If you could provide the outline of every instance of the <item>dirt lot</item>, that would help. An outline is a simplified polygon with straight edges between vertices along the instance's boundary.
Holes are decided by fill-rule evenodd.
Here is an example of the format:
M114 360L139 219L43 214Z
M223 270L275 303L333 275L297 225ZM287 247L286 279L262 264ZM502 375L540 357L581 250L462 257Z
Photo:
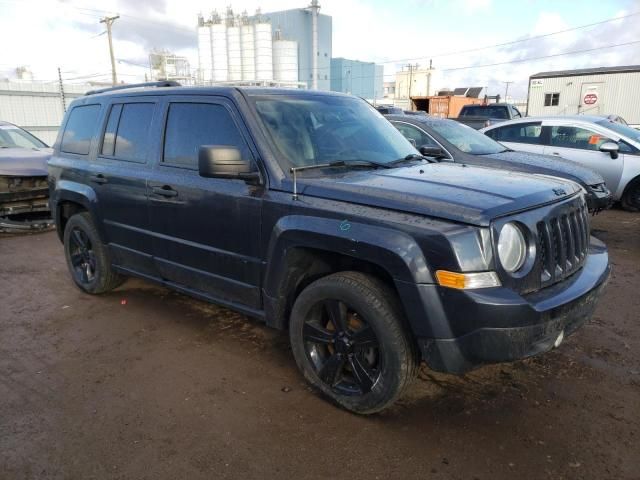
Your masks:
M287 345L287 336L229 311L133 279L113 293L96 298L83 294L72 285L64 264L62 248L54 233L0 239L0 479L43 478L87 479L92 478L289 478L570 479L640 479L640 216L613 210L594 219L595 234L608 243L615 272L592 322L548 355L515 364L487 367L460 378L424 371L409 395L389 412L363 419L337 409L311 392L299 376Z

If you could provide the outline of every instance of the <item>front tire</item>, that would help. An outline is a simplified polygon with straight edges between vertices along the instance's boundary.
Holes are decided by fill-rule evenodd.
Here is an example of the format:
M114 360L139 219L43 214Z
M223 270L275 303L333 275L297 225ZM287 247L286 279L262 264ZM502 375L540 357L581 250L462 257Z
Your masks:
M640 211L640 179L636 179L626 188L624 193L621 199L621 204L624 210L635 212Z
M111 290L122 284L126 279L113 270L107 248L101 241L90 216L89 212L82 212L72 216L66 223L63 236L65 256L70 273L75 284L84 291L91 294L100 294Z
M398 399L415 376L417 368L415 349L403 326L400 308L395 293L383 283L375 278L358 272L342 272L321 278L305 288L296 300L292 310L290 324L290 339L295 361L307 380L343 408L359 414L371 414L385 409Z

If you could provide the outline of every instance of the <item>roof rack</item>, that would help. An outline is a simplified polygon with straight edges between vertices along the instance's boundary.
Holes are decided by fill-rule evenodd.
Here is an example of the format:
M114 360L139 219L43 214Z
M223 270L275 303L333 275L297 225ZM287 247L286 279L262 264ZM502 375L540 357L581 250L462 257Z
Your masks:
M122 85L100 89L92 90L85 93L85 95L90 95L103 93L118 90L143 87L170 87L181 86L180 82L174 81L158 81L154 82L148 82L132 84Z

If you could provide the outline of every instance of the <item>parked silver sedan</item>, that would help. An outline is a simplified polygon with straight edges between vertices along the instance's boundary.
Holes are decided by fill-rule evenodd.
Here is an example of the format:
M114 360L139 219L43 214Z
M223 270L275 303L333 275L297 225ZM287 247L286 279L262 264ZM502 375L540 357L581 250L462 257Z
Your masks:
M640 131L602 117L582 115L573 116L539 117L527 117L498 124L479 130L488 136L514 150L558 156L580 163L596 171L602 175L615 200L619 200L624 208L633 211L640 211Z

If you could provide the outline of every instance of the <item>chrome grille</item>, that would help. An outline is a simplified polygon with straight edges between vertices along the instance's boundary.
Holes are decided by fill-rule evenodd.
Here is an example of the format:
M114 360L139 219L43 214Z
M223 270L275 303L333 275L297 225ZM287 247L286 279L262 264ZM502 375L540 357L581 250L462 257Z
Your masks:
M547 218L537 224L538 249L539 255L541 288L560 281L577 271L582 265L588 252L589 238L589 232L588 213L585 204L565 211L554 217Z

